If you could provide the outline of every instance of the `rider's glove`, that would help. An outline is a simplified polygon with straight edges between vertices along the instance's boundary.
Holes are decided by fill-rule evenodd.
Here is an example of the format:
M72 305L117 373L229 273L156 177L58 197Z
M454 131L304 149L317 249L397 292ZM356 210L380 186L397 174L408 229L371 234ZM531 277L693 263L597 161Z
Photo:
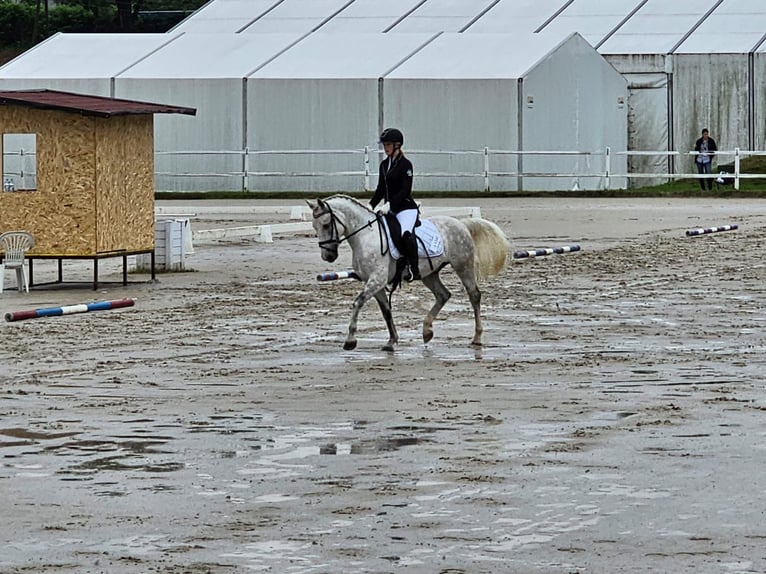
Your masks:
M388 202L387 201L383 201L375 208L375 212L379 214L380 215L384 215L388 214L390 210L390 206Z

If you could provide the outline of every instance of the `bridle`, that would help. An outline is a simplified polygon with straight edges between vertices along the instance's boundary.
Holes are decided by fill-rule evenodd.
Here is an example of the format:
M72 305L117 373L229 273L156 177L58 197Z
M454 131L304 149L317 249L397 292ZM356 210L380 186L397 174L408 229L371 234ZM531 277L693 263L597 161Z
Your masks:
M371 220L352 232L341 237L339 229L339 225L345 229L345 225L332 209L328 203L323 203L327 210L315 215L314 218L317 219L322 216L329 214L331 219L332 231L330 238L318 242L319 248L326 248L331 245L336 249L342 242L346 241L366 228L371 227L374 223L378 221L381 216L376 214L376 218Z

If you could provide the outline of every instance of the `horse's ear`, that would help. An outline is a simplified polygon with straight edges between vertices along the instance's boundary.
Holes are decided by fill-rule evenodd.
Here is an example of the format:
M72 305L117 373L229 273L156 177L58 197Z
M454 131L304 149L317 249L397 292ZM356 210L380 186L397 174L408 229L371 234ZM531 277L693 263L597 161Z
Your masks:
M317 203L312 201L313 200L306 200L306 202L309 207L312 211L316 210L317 206Z

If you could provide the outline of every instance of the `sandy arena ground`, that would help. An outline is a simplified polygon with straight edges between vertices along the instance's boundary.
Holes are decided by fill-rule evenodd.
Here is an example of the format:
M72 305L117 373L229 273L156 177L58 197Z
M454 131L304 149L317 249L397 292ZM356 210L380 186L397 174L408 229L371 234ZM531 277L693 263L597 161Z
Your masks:
M504 273L483 283L484 348L471 349L472 321L469 303L451 270L442 274L454 295L435 325L435 339L425 347L420 340L421 322L433 299L423 285L407 286L393 297L401 344L393 355L379 350L388 337L376 305L369 304L361 315L358 350L345 353L341 347L357 282L316 283L316 273L349 268L348 247L333 267L323 262L311 234L278 236L271 245L244 240L196 245L186 273L162 274L154 285L134 274L128 287L38 289L26 295L8 289L0 297L0 313L134 296L136 307L1 324L0 370L0 573L13 573L443 573L766 573L766 429L764 267L766 200L458 199L424 201L424 205L476 205L508 233L514 250L579 243L583 252L510 263ZM194 219L194 230L263 222L263 217L217 216L215 221ZM686 228L738 223L739 230L688 239ZM91 278L90 264L69 263L64 278ZM118 262L104 263L101 279L119 279ZM34 278L45 281L47 269L39 262ZM6 289L16 281L8 271Z

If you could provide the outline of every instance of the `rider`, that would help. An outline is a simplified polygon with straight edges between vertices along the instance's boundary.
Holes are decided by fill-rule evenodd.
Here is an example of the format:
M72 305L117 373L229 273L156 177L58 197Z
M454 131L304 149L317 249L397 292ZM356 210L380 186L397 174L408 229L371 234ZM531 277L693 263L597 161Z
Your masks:
M386 158L380 163L378 184L370 203L378 213L387 214L389 211L395 215L401 229L401 250L409 263L409 275L406 279L409 283L420 278L417 241L414 231L418 217L418 206L412 197L413 167L411 162L404 156L402 149L404 137L401 131L395 128L387 128L381 133L380 138Z

